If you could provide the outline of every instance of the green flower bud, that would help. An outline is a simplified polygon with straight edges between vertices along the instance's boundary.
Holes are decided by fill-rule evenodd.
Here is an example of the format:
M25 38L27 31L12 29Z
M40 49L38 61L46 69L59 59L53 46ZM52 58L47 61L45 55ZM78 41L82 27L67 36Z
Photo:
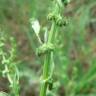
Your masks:
M63 22L63 26L66 26L68 23L69 22L65 19L64 18L62 24Z
M70 1L71 0L62 0L63 3L66 7Z
M37 55L40 56L47 53L51 51L54 51L54 45L50 43L45 44L41 45L38 49L37 47Z
M51 90L53 89L53 79L52 78L48 81L49 87L48 89Z
M62 19L58 19L57 18L56 23L58 26L62 26L63 24L62 23Z
M55 16L56 17L53 13L49 13L47 17L48 20L55 20Z
M58 17L56 20L56 24L61 27L64 26L66 26L68 22L67 21L65 18L63 20L62 17Z

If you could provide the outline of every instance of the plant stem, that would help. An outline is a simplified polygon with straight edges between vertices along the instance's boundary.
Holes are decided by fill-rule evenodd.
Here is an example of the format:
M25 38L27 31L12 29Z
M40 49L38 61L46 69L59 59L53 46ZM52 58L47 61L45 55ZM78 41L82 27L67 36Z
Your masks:
M50 53L48 53L47 55L46 53L44 64L43 73L43 77L41 78L45 79L48 78L49 68L50 64L49 66L50 62ZM46 96L47 84L48 86L47 82L43 83L42 83L41 87L40 96Z
M45 54L44 61L43 74L42 79L44 80L48 79L49 75L50 65L51 62L50 61L52 56L50 56L54 53L53 52L49 52ZM48 83L46 82L44 83L42 83L40 92L40 96L46 96L47 86L48 88ZM51 27L50 34L49 32L49 37L47 43L51 43L52 40L55 27L55 23L53 23Z
M51 29L49 34L48 43L51 43L53 38L55 26L55 22L53 22L52 25Z
M60 28L60 25L63 25L65 23L62 23L63 18L61 21L60 14L61 16L61 12L62 6L61 8L62 3L61 5L62 2L60 1L56 1L58 2L54 1L53 4L52 8L54 6L53 10L52 11L53 17L52 15L51 20L53 18L51 27L50 31L48 35L48 41L46 42L47 44L54 43L56 42L54 42L55 40L54 39L56 38L57 30L58 26L57 28L57 24ZM43 78L43 83L41 85L40 96L46 96L47 89L49 85L48 82L45 81L49 79L49 78L52 79L51 76L52 78L53 71L52 64L50 63L53 63L53 51L49 51L45 53L44 62L43 73L42 80ZM52 70L49 69L51 69L52 67Z

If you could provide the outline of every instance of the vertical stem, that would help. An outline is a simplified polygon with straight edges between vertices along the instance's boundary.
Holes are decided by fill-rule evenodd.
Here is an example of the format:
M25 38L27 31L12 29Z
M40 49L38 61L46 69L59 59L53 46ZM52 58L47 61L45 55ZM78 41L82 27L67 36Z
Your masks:
M49 68L50 64L49 66L50 62L50 53L49 53L45 55L45 58L43 70L43 77L41 78L45 79L48 78ZM43 82L41 86L40 95L41 96L46 96L47 86L48 85L47 82Z
M54 34L53 35L55 27L55 22L53 22L52 25L49 35L48 42L49 44L51 42Z
M45 80L49 77L50 63L52 52L48 52L45 56L44 61L43 74L42 79ZM41 86L40 95L41 96L46 96L47 86L48 88L48 83L47 82L43 82ZM49 34L48 41L46 42L50 43L52 41L53 33L54 33L55 23L53 23Z
M64 25L64 22L62 18L61 17L61 13L63 8L62 3L65 1L61 0L54 0L53 5L52 9L53 7L52 13L54 13L51 18L52 20L52 24L51 29L48 35L48 41L45 43L49 44L47 43L51 44L49 43L54 43L55 40L54 39L56 38L57 32L57 27L56 29L57 26L56 25L60 26L59 27ZM40 92L40 96L46 96L47 89L48 85L48 82L46 82L47 78L48 79L53 72L50 72L51 64L53 60L53 53L54 52L50 51L46 53L44 59L43 75L42 77L43 81L45 81L45 82L42 83Z

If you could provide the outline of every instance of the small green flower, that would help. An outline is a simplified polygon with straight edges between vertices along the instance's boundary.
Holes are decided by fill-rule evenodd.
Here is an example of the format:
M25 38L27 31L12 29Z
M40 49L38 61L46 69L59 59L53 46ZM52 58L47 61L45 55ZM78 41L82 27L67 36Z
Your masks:
M49 13L47 17L48 20L55 20L56 16L52 13Z
M49 85L49 90L52 90L53 88L53 78L51 78L48 83Z

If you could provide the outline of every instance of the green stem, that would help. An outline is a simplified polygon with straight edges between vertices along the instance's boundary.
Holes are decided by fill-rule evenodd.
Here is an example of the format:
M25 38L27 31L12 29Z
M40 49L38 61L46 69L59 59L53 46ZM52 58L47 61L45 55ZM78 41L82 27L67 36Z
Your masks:
M49 53L47 54L46 54L45 58L43 71L43 75L42 79L44 80L48 78L49 68L50 64L49 66L50 62L50 53ZM46 81L45 83L42 83L41 87L40 96L46 96L47 86L48 85Z
M53 52L48 52L45 56L44 61L43 74L42 79L44 80L48 79L49 75L50 67L50 62L52 55L51 57L52 53ZM48 83L47 82L43 82L41 86L40 95L41 96L46 96L47 86L48 88ZM46 42L51 43L54 31L55 27L55 23L53 23L50 31L48 41Z
M53 60L52 61L53 57L53 52L51 51L47 53L46 53L44 58L44 62L43 73L42 79L45 80L47 80L50 76L51 75L52 75L53 71L51 74L50 70L50 67ZM57 33L53 33L57 31L56 24L55 20L54 22L53 20L52 25L50 31L48 35L48 39L47 43L54 43L55 39L54 41L55 38L55 34ZM46 96L46 94L48 86L48 82L43 82L41 86L40 95L41 96ZM54 9L55 14L59 14L59 7L56 3L53 3L57 5L55 5L55 11ZM51 71L52 71L52 70L51 69Z
M49 35L48 42L49 43L52 41L54 33L55 26L55 22L53 22L52 25Z
M52 24L51 29L48 35L48 41L46 42L47 44L54 43L55 43L56 36L58 35L57 30L58 26L57 28L58 25L60 27L64 25L64 22L60 20L62 19L63 20L61 17L60 19L61 15L61 14L63 7L61 3L63 2L60 0L54 0L52 8L53 8L52 13L53 13L52 18ZM40 96L46 96L47 89L49 85L48 82L49 81L46 82L47 79L48 81L50 77L50 80L53 74L53 70L54 66L53 65L53 69L52 66L52 62L53 64L54 65L53 58L53 52L49 50L49 51L45 53L44 62L43 73L42 78L43 80L42 81L40 93Z

